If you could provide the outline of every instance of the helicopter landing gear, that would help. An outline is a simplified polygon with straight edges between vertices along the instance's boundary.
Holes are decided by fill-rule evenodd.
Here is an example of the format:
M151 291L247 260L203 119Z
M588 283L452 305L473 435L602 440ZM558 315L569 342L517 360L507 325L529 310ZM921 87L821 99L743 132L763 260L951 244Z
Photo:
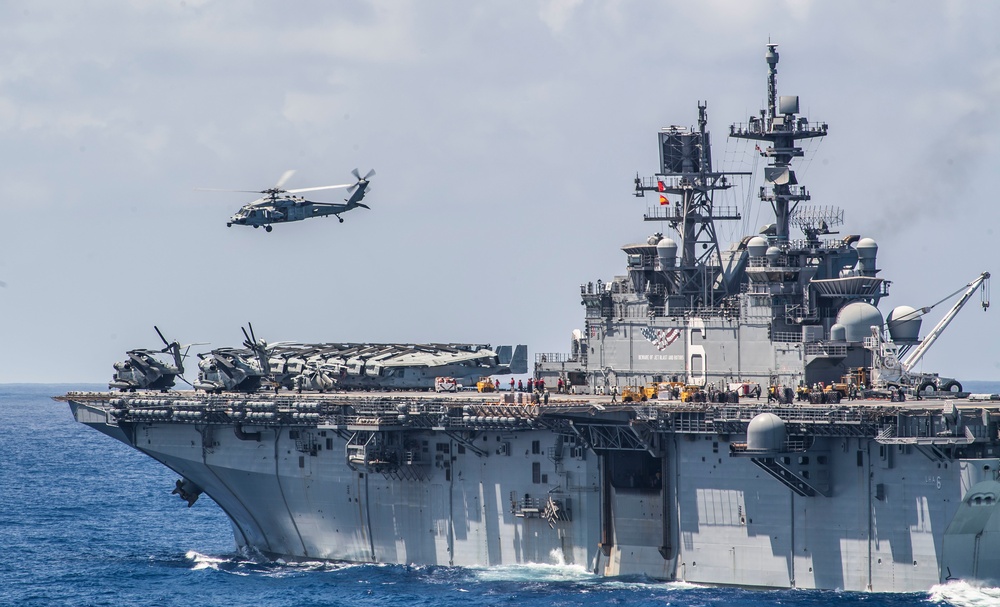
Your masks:
M232 224L230 223L225 224L228 226L226 227L231 227Z
M339 216L337 216L340 223L343 223L344 221L344 219L338 215Z
M271 225L267 225L266 227L265 225L265 231L269 233L272 231L272 227Z

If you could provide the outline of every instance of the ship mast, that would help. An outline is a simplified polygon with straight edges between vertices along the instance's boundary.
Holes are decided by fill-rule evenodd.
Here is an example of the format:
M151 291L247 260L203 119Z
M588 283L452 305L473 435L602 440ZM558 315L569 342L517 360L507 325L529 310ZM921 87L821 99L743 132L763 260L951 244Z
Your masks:
M713 191L731 188L726 175L746 175L750 173L718 172L712 170L710 135L707 129L707 103L698 102L698 129L676 126L665 127L659 133L660 169L653 178L635 177L635 196L642 197L649 191L659 195L659 205L649 209L644 217L646 221L667 222L680 235L680 262L676 268L661 268L666 272L669 285L666 295L680 297L683 307L716 306L720 300L736 291L739 287L724 276L718 241L714 224L714 220L739 220L740 216L736 208L723 209L717 214L713 204Z
M756 148L761 155L769 159L769 164L765 169L765 179L771 186L770 193L764 185L760 191L760 199L771 204L775 217L774 233L770 235L780 244L788 244L790 217L799 202L809 200L810 196L804 186L799 186L791 166L792 158L803 156L803 150L796 146L796 140L826 136L828 127L826 123L816 126L810 125L806 117L797 116L799 109L799 98L795 96L778 96L776 80L778 59L777 44L768 44L766 56L768 67L768 109L760 112L759 118L751 117L746 125L732 125L730 132L731 137L769 142L766 149Z

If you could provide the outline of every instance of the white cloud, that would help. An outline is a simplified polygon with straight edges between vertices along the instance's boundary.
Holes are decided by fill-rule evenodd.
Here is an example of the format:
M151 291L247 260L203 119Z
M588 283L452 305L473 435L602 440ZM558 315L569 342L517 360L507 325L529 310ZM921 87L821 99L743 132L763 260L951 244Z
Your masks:
M553 33L558 34L562 33L573 16L584 0L543 0L540 7L539 16L546 25Z
M987 171L998 159L1000 74L993 24L1000 20L1000 6L955 4L915 12L866 2L614 1L540 0L536 3L387 1L267 3L97 1L83 9L54 1L0 6L0 146L5 146L0 182L7 227L0 249L8 317L34 320L2 329L7 347L0 351L0 381L104 379L122 349L144 345L153 323L169 324L189 340L233 344L241 320L251 317L277 339L375 339L527 341L535 351L559 351L582 321L576 285L622 272L619 245L646 236L651 227L640 220L644 202L630 197L630 178L656 166L655 130L666 123L692 124L696 100L708 100L716 160L726 157L726 126L760 109L765 93L764 43L780 43L779 92L800 95L810 118L830 121L831 131L810 171L798 172L818 203L844 206L848 226L883 242L884 275L898 285L928 282L905 262L890 263L914 250L889 209L883 227L876 220L894 196L940 187L939 201L963 186L963 196L931 210L963 209L952 225L972 235L938 248L951 265L996 257L981 231L1000 223ZM369 210L345 214L345 223L313 221L278 227L270 234L224 226L241 195L194 195L193 187L265 187L290 166L301 186L346 181L353 167L378 169ZM86 318L102 353L57 368L33 363L61 341L71 316ZM423 277L430 273L453 274L460 283L485 268L498 286L511 288L513 296L490 298L463 288L446 293ZM141 306L109 306L104 295L109 279L130 293L156 292L180 280L198 299L148 297ZM171 273L123 250L180 241L169 257ZM962 165L978 163L949 186L935 172L945 151ZM279 313L258 288L273 282L295 299ZM946 336L938 344L944 363L962 358ZM978 331L1000 333L1000 321L991 310ZM47 284L73 283L73 301ZM316 321L316 309L331 310L336 322ZM984 349L974 363L998 360ZM955 260L949 247L965 247Z

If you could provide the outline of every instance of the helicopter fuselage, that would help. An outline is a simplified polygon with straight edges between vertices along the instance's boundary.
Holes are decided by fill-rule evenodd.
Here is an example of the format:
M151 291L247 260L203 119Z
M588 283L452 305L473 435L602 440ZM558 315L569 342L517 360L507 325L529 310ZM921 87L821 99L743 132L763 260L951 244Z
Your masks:
M160 361L155 356L161 352L144 350L131 350L127 352L129 359L114 364L115 373L113 379L109 384L109 388L124 391L133 391L137 389L165 391L173 387L175 377L182 372L175 366Z
M231 217L227 225L245 225L257 228L262 226L266 227L276 223L281 223L331 215L336 215L356 207L356 203L347 202L343 204L335 203L316 203L295 198L273 200L264 199L245 205Z
M375 173L373 168L363 178L356 167L351 173L357 179L357 183L303 188L289 190L283 189L283 185L293 174L295 170L286 171L274 187L258 191L264 196L240 208L227 222L227 227L234 225L244 225L258 228L263 226L267 232L271 232L273 223L282 223L332 215L336 215L340 223L344 221L340 214L358 207L371 208L360 202L369 190L369 180ZM351 195L341 203L311 201L295 193L337 189L347 188Z

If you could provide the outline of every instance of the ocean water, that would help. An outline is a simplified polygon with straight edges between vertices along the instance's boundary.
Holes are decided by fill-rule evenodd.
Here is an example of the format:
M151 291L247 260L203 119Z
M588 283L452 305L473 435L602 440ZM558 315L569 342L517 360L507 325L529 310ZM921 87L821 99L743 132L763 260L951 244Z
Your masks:
M980 607L1000 605L1000 588L976 588L964 583L946 584L918 594L877 594L800 590L760 591L657 582L637 578L611 579L597 577L578 567L548 564L472 569L433 567L274 562L236 551L229 521L210 499L204 497L191 508L170 493L177 476L151 459L73 420L67 405L49 398L72 389L99 389L104 386L35 385L0 385L0 606L219 606L250 605L272 607L344 606L490 606L553 607L583 605L677 606L684 607L780 605L809 607L943 605ZM998 382L968 382L967 391L1000 393Z

